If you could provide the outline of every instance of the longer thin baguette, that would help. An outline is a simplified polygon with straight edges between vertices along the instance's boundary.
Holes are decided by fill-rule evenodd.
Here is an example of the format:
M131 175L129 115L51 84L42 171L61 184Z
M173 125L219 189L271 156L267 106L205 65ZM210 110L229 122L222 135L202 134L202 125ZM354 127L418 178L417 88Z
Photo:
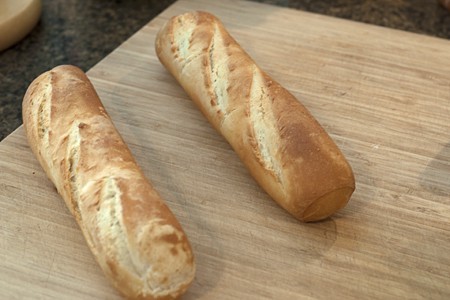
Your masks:
M179 223L138 167L131 153L114 126L86 75L78 68L71 66L59 66L43 74L34 80L28 89L23 101L23 119L25 131L31 148L48 176L52 181L78 223L93 254L106 275L123 295L130 299L174 299L185 291L193 279L195 271L194 259L190 245Z
M222 134L230 144L259 184L276 202L300 220L307 221L319 220L325 218L346 205L355 188L354 176L350 166L341 152L329 136L303 105L290 93L259 68L226 30L221 22L214 16L205 12L190 12L171 18L158 33L156 40L156 52L161 62L178 81L216 130Z

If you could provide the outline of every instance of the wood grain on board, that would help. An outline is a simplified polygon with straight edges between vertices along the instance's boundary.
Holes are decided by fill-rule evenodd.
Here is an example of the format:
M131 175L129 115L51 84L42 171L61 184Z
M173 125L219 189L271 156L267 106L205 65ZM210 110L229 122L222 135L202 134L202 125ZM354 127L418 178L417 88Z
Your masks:
M106 108L146 174L181 222L193 246L198 268L195 281L183 299L400 299L449 299L450 293L450 41L261 4L236 1L181 0L153 20L88 72ZM347 207L326 221L309 224L300 223L275 204L256 184L225 140L215 132L184 92L158 61L154 51L154 41L157 30L171 16L194 9L210 11L220 18L234 37L262 68L289 90L304 104L331 135L351 163L356 176L357 188ZM117 299L121 298L103 276L68 210L28 148L23 129L20 128L0 143L0 299Z

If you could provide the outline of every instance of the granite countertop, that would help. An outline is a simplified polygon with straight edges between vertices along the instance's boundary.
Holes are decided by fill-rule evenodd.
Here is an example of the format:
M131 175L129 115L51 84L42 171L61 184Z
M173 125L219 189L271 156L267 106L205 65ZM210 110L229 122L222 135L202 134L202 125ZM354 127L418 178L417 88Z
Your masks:
M106 0L43 0L43 11L39 23L27 37L14 46L0 53L0 141L21 125L21 102L27 87L35 77L54 66L62 64L74 64L87 71L129 37L175 1L171 0L135 0L131 1L121 0L110 1ZM450 39L450 12L433 0L321 0L252 0L260 2L323 14L437 37Z

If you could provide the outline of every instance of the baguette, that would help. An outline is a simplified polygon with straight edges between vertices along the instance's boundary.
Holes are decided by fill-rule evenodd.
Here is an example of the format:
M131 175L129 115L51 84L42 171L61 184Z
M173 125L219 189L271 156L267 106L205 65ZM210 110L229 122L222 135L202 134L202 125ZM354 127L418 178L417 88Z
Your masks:
M303 105L290 93L263 71L258 66L231 36L216 17L206 12L189 12L172 18L161 28L157 36L155 46L158 59L176 79L212 125L230 144L259 185L281 206L298 219L304 221L314 221L324 219L346 205L355 188L354 176L350 166L341 152L329 136Z
M22 108L24 126L29 145L46 173L56 187L80 227L90 249L105 274L119 291L128 299L175 299L186 290L194 277L195 269L194 259L191 247L178 221L146 178L136 163L130 151L117 131L88 78L81 70L73 66L58 66L35 79L29 87L24 97Z

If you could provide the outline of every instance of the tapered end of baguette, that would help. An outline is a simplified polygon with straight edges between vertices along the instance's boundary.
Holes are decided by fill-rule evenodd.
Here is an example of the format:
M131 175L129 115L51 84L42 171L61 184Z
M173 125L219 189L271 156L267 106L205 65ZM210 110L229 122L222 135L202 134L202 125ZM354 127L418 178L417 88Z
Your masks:
M333 191L326 194L322 196L308 206L305 210L303 214L300 219L305 222L309 222L322 220L327 218L343 207L347 204L354 190L354 187L345 187Z

